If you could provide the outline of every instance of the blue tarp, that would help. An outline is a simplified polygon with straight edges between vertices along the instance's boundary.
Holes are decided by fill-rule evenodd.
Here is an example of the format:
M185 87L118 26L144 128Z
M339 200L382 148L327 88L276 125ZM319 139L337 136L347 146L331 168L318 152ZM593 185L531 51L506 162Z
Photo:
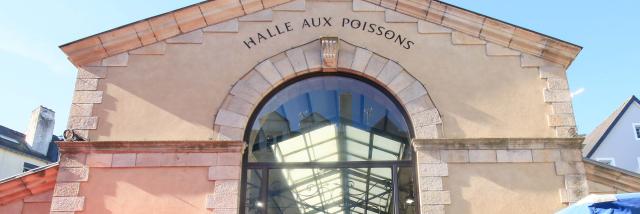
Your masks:
M620 194L616 195L616 201L605 202L597 203L575 204L555 214L640 214L640 193L628 193L626 194Z

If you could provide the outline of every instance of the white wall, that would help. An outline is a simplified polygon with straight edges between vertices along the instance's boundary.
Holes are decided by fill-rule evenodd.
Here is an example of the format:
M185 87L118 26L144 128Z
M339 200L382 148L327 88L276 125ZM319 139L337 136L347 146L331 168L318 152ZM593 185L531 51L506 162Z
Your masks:
M635 131L633 128L633 123L640 123L640 105L636 103L632 103L631 105L603 141L591 157L591 159L597 160L599 158L615 158L615 166L631 171L640 172L640 167L638 164L638 157L640 157L640 140L635 139Z
M23 172L23 167L24 161L38 166L42 166L47 164L46 162L16 153L8 150L0 149L0 180L9 177L19 174Z

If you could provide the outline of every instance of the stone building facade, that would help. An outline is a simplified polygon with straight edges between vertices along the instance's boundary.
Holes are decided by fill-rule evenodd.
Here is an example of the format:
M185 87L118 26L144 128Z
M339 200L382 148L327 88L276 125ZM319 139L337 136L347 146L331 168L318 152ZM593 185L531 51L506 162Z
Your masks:
M55 188L50 192L50 213L331 213L335 212L358 213L552 213L588 194L587 177L580 150L582 139L577 138L566 70L582 47L438 1L382 0L325 1L307 0L216 0L196 4L63 45L62 49L79 69L68 128L84 141L59 142L62 158L56 172ZM309 153L296 159L286 151L304 142L308 145L299 149ZM318 196L305 195L303 191L316 191ZM369 137L358 144L358 134ZM331 150L327 157L319 154Z

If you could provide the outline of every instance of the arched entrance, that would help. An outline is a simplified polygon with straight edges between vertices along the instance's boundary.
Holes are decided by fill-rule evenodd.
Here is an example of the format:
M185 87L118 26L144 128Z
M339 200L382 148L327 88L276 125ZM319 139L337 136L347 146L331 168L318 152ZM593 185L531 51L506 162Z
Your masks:
M319 73L306 75L295 78L274 90L260 104L249 120L245 137L248 146L245 156L243 178L241 210L245 213L416 213L414 172L411 125L407 120L407 115L396 100L385 90L371 81L352 75L336 73Z

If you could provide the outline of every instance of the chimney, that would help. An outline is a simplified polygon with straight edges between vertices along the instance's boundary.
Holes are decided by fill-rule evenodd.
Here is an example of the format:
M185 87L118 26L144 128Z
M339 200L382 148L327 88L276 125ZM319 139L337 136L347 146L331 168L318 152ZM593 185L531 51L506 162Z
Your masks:
M36 151L46 156L51 141L54 129L55 117L55 113L54 111L42 106L40 106L32 111L31 118L25 134L25 140L32 150Z

